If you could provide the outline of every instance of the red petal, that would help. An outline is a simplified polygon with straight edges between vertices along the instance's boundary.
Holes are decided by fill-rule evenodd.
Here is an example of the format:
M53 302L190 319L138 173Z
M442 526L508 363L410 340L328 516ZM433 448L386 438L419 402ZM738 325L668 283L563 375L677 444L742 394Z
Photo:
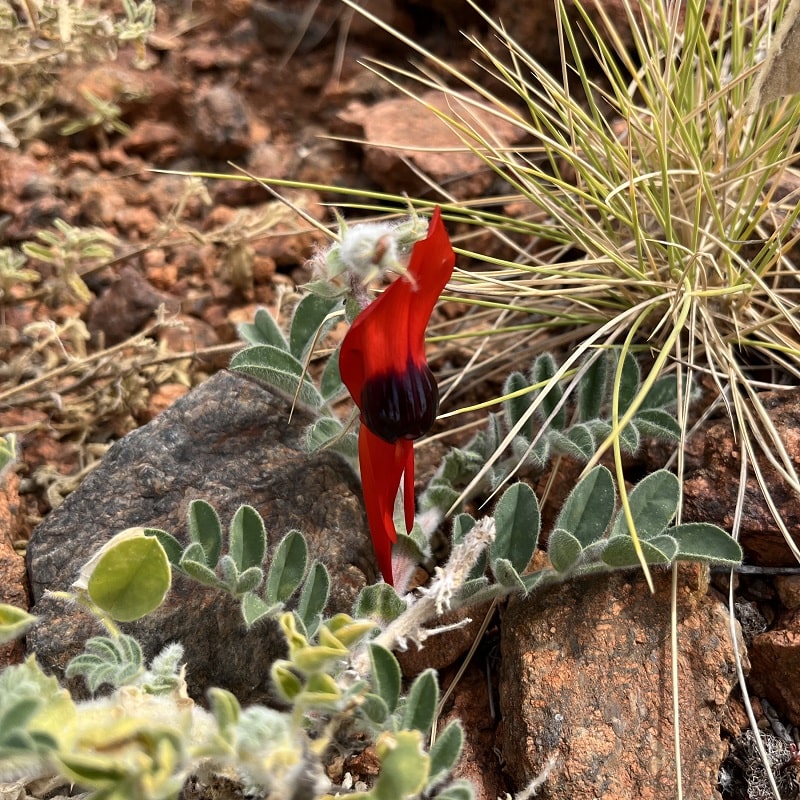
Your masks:
M413 474L413 442L403 439L391 445L373 433L363 424L359 432L359 462L367 517L374 548L382 574L387 583L393 585L391 558L392 543L396 541L397 535L393 518L395 501L403 473L410 474L412 491L405 499L405 520L408 531L413 524L414 514ZM409 524L409 497L411 515Z
M455 256L437 206L430 222L426 238L413 245L407 276L403 276L394 282L355 319L342 344L339 362L342 379L356 402L359 403L364 380L371 375L403 372L410 360L420 365L426 361L424 346L425 329L438 297L451 276L455 261Z

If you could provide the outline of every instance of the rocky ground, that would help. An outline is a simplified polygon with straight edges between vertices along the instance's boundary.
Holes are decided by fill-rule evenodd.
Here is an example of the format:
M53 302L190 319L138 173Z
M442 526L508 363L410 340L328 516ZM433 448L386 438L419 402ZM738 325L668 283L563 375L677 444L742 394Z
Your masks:
M0 485L0 600L30 606L44 619L27 646L56 672L90 632L42 598L43 589L69 585L77 564L114 531L132 524L179 527L192 491L216 503L253 502L279 528L298 526L297 509L311 508L318 553L345 576L337 602L343 610L374 572L354 475L333 457L308 460L296 435L271 427L287 411L249 382L221 371L237 347L236 326L265 305L281 317L311 273L305 263L322 237L255 183L232 180L197 181L153 171L158 169L255 175L380 192L431 193L401 155L462 199L493 191L492 178L471 155L440 155L458 141L429 114L358 62L371 59L405 61L409 54L393 39L331 0L306 20L307 1L238 0L232 3L160 4L142 70L128 48L113 62L70 64L57 72L57 119L89 119L88 94L119 105L126 132L96 125L68 136L57 135L43 113L41 130L0 147L0 246L19 247L62 220L72 226L68 251L83 254L77 264L37 262L41 282L15 286L0 304L0 433L16 432L22 460ZM464 720L469 742L460 772L477 780L484 798L493 798L547 772L549 797L665 797L674 794L666 584L653 599L633 574L602 585L579 586L514 605L491 621L489 632L444 713ZM747 723L736 685L722 586L689 569L681 573L679 612L685 797L715 797L718 768ZM741 575L742 617L759 720L800 726L800 578L790 570ZM141 636L149 653L173 635L188 638L193 694L221 682L247 702L268 699L269 687L248 680L254 652L265 659L278 648L268 632L218 672L234 632L208 633L207 614L226 615L206 596L180 596ZM470 50L458 30L487 35L477 16L455 0L423 3L377 0L366 5L409 37L470 71ZM707 424L690 446L691 471L684 492L693 517L730 527L736 466L728 428L718 421ZM753 484L744 527L750 565L790 567L793 562ZM550 8L522 15L520 3L492 3L541 61L556 63ZM408 674L434 663L447 686L470 641L434 640L427 652L406 656ZM343 192L285 189L294 203L323 219L321 202L342 203ZM776 397L772 413L788 442L796 441L797 405ZM800 519L798 500L787 490L782 511L790 526ZM26 570L21 557L36 527L41 525ZM330 529L350 531L353 539L331 546ZM420 154L390 146L420 142L432 149ZM369 776L368 756L346 766ZM1 651L8 662L24 655L19 645ZM179 435L186 437L189 456L176 454ZM512 144L514 131L497 130Z

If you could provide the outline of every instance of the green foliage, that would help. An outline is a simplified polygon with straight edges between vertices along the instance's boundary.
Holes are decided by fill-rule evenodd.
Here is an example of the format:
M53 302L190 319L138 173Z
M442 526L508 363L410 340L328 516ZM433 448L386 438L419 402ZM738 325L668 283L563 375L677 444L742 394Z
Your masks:
M298 360L303 361L308 357L317 341L324 335L339 315L334 309L341 306L341 301L334 298L326 298L311 294L307 294L301 299L296 308L292 318L289 334L289 350Z
M439 694L435 671L431 669L426 669L417 677L412 685L403 708L403 727L407 729L414 729L420 731L424 736L428 733L432 724L438 701Z
M0 675L0 776L12 778L22 769L56 769L65 779L94 792L93 797L145 800L173 799L193 768L233 770L248 787L275 797L294 796L301 783L310 797L321 797L327 787L321 760L328 743L357 730L374 740L382 771L364 798L442 797L448 789L463 797L463 781L436 790L458 760L464 737L457 723L447 727L429 755L423 745L437 708L438 687L433 670L426 671L413 682L406 698L401 697L401 670L393 653L368 638L380 629L373 620L358 620L344 614L321 620L329 585L328 573L318 564L311 568L297 612L283 612L279 620L288 644L288 658L274 662L271 672L275 688L290 707L285 712L254 705L243 710L233 695L219 688L209 691L210 713L194 706L185 694L181 645L169 645L145 668L140 646L133 637L118 632L88 640L84 652L68 663L66 677L82 677L93 694L105 686L111 693L97 700L77 704L31 660ZM111 554L120 556L131 542L145 541L166 556L160 541L166 542L176 566L190 547L210 570L214 561L223 562L224 539L216 512L206 503L190 510L191 541L184 550L174 548L172 536L163 531L136 529L112 540L87 564L75 586L81 590ZM308 551L301 535L292 531L275 550L276 575L267 592L278 605L294 593L304 573ZM231 522L229 557L246 571L255 567L264 537L263 523L251 508L243 507ZM353 666L362 652L369 668L354 679Z
M37 618L26 611L15 606L3 603L0 603L0 644L4 644L22 636L36 622Z
M523 572L532 556L537 544L540 527L540 513L538 503L533 492L527 484L521 482L512 485L504 493L496 505L494 512L496 535L489 548L489 555L495 571L495 563L497 559L507 559L516 572Z
M183 645L176 643L168 645L152 660L149 670L145 668L142 650L136 639L129 635L121 633L115 636L100 636L89 639L84 646L84 652L71 659L65 672L67 677L83 677L90 691L95 694L101 686L106 685L114 689L134 685L139 686L150 695L167 694L179 688L182 680Z
M430 767L429 757L424 751L421 733L415 730L405 730L394 733L385 733L379 737L376 746L376 752L382 764L382 769L371 790L363 793L359 792L349 795L358 800L404 800L418 796L426 786Z
M541 472L553 457L566 456L581 462L588 462L613 430L614 400L614 375L618 365L619 349L609 349L588 355L578 370L577 399L574 410L570 414L565 392L554 379L557 364L549 353L536 357L527 377L521 372L513 372L506 381L502 414L491 414L485 427L466 446L450 451L420 498L422 510L437 509L443 514L470 496L497 487L516 470ZM677 404L677 381L669 374L655 381L630 421L618 434L623 452L634 455L644 439L678 442L680 427L673 413ZM632 355L627 353L622 363L616 413L620 417L642 390L640 370ZM509 439L503 458L496 457L505 439ZM466 487L471 487L469 496L463 493Z
M313 409L319 409L323 406L324 400L305 371L302 363L291 353L270 345L255 345L235 354L230 363L231 369L253 375L279 391L292 397L296 396L299 401Z
M298 619L303 625L308 636L313 636L316 632L322 619L322 615L328 600L330 588L330 576L324 565L315 561L310 569L302 588L295 613Z
M20 285L28 285L38 282L41 277L37 271L26 268L27 258L24 254L4 246L0 251L0 307L13 301L12 289Z
M331 741L348 741L356 730L361 741L374 742L382 768L370 790L354 796L378 800L400 798L473 798L473 789L463 781L446 782L463 749L463 732L458 722L449 724L427 752L424 744L437 712L439 689L434 670L424 670L403 695L400 666L389 648L404 639L424 639L423 626L442 610L529 590L574 575L635 565L629 523L636 525L648 563L666 563L678 558L734 564L741 554L736 543L721 530L705 523L670 526L677 509L676 478L663 470L645 478L628 493L630 517L616 510L612 475L603 467L595 467L575 486L559 515L549 538L552 567L524 574L539 536L540 514L536 497L525 483L512 484L499 498L492 521L459 514L454 521L454 551L441 576L410 606L385 584L365 588L357 601L358 619L345 614L323 617L331 578L319 562L308 567L308 549L300 532L290 531L274 549L261 596L253 588L237 595L242 578L257 569L260 586L264 559L268 557L264 522L252 507L241 506L225 532L214 508L198 500L189 509L189 543L184 547L167 531L132 529L112 539L88 564L75 584L79 599L87 591L91 609L109 626L109 614L130 606L130 586L141 579L131 577L151 555L201 581L239 597L246 622L267 614L277 616L288 646L288 656L271 664L271 679L288 710L282 711L255 706L243 709L230 693L214 688L209 693L210 713L194 707L185 695L181 645L169 645L145 668L140 646L131 636L117 632L93 638L67 668L67 677L82 676L93 693L106 686L112 693L89 704L76 704L31 662L0 677L0 758L8 755L8 775L43 764L56 765L62 776L94 791L96 797L166 800L175 796L187 775L201 762L209 769L233 769L247 786L272 796L293 796L301 780L309 797L322 797L327 786L321 759ZM120 581L108 580L101 610L92 581L116 562L127 562ZM143 542L148 550L138 567L130 563ZM285 611L285 603L299 592L296 612ZM468 578L480 562L490 574Z
M679 489L677 478L665 470L656 471L639 482L628 495L630 518L622 508L616 514L607 537L606 532L614 514L614 493L612 476L605 467L599 466L589 472L571 492L558 517L548 541L548 554L554 568L560 573L596 571L601 562L613 568L631 567L640 564L630 531L630 521L635 525L647 564L668 564L677 559L731 565L741 562L742 552L738 543L719 527L705 523L668 527L678 511Z
M118 240L105 230L98 228L82 228L71 225L60 219L55 219L53 223L56 231L42 230L37 232L38 242L25 242L22 246L23 253L28 257L51 265L55 269L57 278L56 291L64 291L68 297L87 304L92 296L82 277L82 272L93 266L112 258Z
M562 507L555 524L555 530L566 530L578 543L581 549L585 549L602 537L611 519L615 504L615 491L611 474L605 467L596 467L575 486Z
M95 729L94 752L90 754L76 753L59 753L58 757L63 773L70 781L93 789L92 800L173 800L187 777L181 768L185 766L185 755L182 736L174 730L155 724L140 727L133 724L125 726L117 723ZM114 740L120 735L124 736L127 747ZM112 743L104 753L102 746L103 741Z
M268 603L281 604L287 601L299 586L305 574L308 561L308 549L304 538L299 531L293 530L286 534L280 543L273 556L265 590L265 598Z
M397 707L401 689L401 672L397 661L391 652L377 643L369 643L369 651L373 680L377 694L384 703L389 713L393 713Z
M355 604L354 612L356 617L373 619L379 624L385 625L398 618L407 608L406 604L399 596L391 585L384 583L379 583L368 586L361 590Z
M250 345L269 345L285 351L289 350L287 341L273 317L265 308L259 308L256 312L252 323L245 322L238 325L237 330L241 338Z
M253 375L280 392L289 395L309 407L318 416L306 431L306 447L311 452L323 448L331 448L352 459L357 456L357 437L355 431L345 427L335 414L331 404L347 394L338 369L338 349L328 358L317 387L308 373L308 367L317 345L344 311L340 294L330 295L313 292L303 297L296 307L286 337L270 313L264 309L257 310L253 323L241 323L238 328L239 335L249 345L231 359L231 368Z
M449 774L455 766L463 748L464 738L464 732L461 724L458 720L454 720L446 726L436 739L430 749L430 773L429 788L435 785Z
M121 634L117 637L98 636L88 640L85 646L85 652L73 658L70 662L65 673L67 677L82 676L91 692L95 693L104 683L116 688L131 683L144 671L144 662L141 648L135 638L125 634Z
M91 563L86 589L93 603L112 618L122 622L134 621L152 612L162 603L171 583L171 573L167 555L158 540L146 535L144 529L134 528L119 534L111 540Z
M75 720L76 708L68 692L60 687L55 677L45 675L38 666L33 657L29 657L24 663L7 667L0 674L0 780L9 780L12 774L25 774L58 747L64 733Z
M240 601L243 618L248 628L267 617L275 617L282 613L287 601L300 589L298 620L312 634L316 630L328 597L330 581L325 565L315 561L309 565L307 546L303 537L297 530L288 532L269 556L270 565L265 577L263 566L267 553L267 533L263 519L253 507L246 505L240 506L230 523L226 538L217 511L203 499L190 502L188 514L189 543L184 547L171 533L156 529L144 529L146 534L159 543L173 567L202 584L223 590Z

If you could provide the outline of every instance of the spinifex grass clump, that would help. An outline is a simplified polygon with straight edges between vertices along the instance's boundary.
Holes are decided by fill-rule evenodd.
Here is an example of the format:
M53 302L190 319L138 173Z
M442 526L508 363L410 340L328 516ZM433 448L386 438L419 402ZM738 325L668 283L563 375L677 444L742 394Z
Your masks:
M768 460L792 489L800 492L800 481L758 394L768 388L785 389L800 376L796 291L797 267L792 256L799 232L795 151L800 135L800 103L795 96L760 106L751 96L773 25L788 5L780 2L769 16L759 5L733 0L714 4L709 15L704 2L623 4L628 18L619 29L592 4L592 17L581 3L558 3L563 74L551 75L500 22L482 12L494 41L471 40L486 76L476 81L409 40L403 40L429 62L416 72L378 63L373 68L413 97L434 86L447 94L458 112L448 113L432 108L512 191L505 201L527 200L531 214L509 217L496 212L498 197L449 209L450 216L513 240L517 249L511 257L486 259L476 252L467 255L488 266L465 277L461 295L495 301L506 325L510 311L533 331L550 330L550 339L517 332L517 350L506 355L509 363L521 352L552 347L552 336L572 351L551 383L552 387L592 348L615 343L641 354L647 369L639 395L623 415L614 411L613 429L596 456L613 446L621 476L619 434L659 375L672 368L684 377L677 385L692 386L702 375L718 388L714 402L728 409L746 470L753 470L791 549L800 555L771 499L761 466ZM496 145L488 125L473 122L470 107L514 123L531 146L513 151ZM482 373L480 357L458 378L463 384ZM683 397L677 411L683 430L687 430L687 403ZM587 47L594 57L591 69L580 55Z

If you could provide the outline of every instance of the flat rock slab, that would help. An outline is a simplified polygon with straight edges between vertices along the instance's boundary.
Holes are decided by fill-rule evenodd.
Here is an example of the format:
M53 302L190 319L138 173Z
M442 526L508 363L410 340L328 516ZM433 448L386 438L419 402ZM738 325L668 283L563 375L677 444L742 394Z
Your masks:
M184 543L188 540L187 515L190 501L203 498L215 507L225 529L239 505L249 503L265 518L270 551L291 528L304 532L312 559L322 560L333 576L329 612L350 612L357 592L377 575L356 476L344 460L332 452L305 453L302 432L311 419L296 411L289 424L289 405L252 378L222 371L183 397L161 415L115 444L95 471L35 531L28 550L27 564L34 604L32 611L41 620L28 636L27 645L46 669L61 677L69 660L82 650L86 638L105 632L89 614L45 594L45 590L68 590L89 558L116 533L133 526L157 527L169 531ZM178 641L185 646L190 694L200 698L210 685L231 690L243 704L270 700L269 669L271 662L285 653L284 641L274 621L265 621L246 632L237 602L223 594L176 574L167 600L154 614L121 628L139 639L148 661L168 643ZM79 696L87 694L82 679L67 683Z
M548 774L536 796L544 798L639 798L653 800L676 796L670 641L670 574L654 571L656 593L652 596L641 574L617 575L572 581L512 604L503 618L500 699L503 715L502 748L507 771L520 789L537 777ZM725 605L699 590L691 568L681 568L677 612L679 699L684 797L690 800L717 798L717 774L726 749L720 731L722 714L737 677Z

